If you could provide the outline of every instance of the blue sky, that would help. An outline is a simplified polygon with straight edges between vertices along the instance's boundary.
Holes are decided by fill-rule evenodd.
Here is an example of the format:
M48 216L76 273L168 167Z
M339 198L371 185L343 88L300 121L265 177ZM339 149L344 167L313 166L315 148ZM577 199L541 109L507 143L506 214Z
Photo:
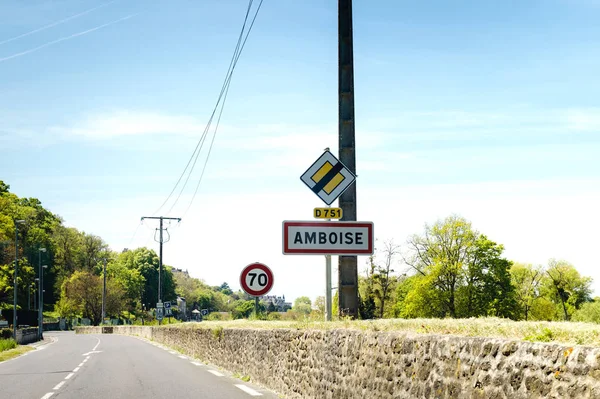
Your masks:
M354 1L358 219L374 221L377 238L404 243L408 235L422 231L423 225L456 212L463 215L492 239L505 245L507 257L516 261L545 264L549 258L566 258L598 283L595 228L599 224L600 176L600 81L597 77L600 66L600 2L593 0L407 2L384 0L376 2ZM205 126L221 86L248 3L242 0L162 1L5 1L0 5L0 175L18 195L36 197L71 225L101 236L116 250L151 243L152 225L138 226L140 216L152 214L172 189ZM310 218L319 201L298 178L326 146L337 152L337 1L265 1L234 75L223 118L198 196L185 214L206 153L170 216L186 216L165 248L165 261L215 285L226 280L235 287L243 265L259 260L271 265L276 275L275 294L318 296L324 291L323 258L281 255L281 220ZM97 7L85 14L36 33L19 36Z

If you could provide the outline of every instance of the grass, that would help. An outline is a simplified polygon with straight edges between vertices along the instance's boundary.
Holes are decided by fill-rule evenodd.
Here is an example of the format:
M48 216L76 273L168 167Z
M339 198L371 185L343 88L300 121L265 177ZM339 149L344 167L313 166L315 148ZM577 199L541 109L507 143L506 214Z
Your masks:
M233 376L234 378L239 379L245 382L250 382L251 378L250 376L246 375L242 375L239 373L234 373Z
M401 331L419 334L434 334L498 338L524 340L535 342L554 342L558 343L600 346L600 325L591 323L569 322L515 321L497 318L473 318L469 319L412 319L346 320L329 322L308 320L300 321L267 321L255 320L207 321L199 323L187 323L171 325L171 328L183 328L210 329L218 336L222 334L223 329L281 329L322 330L345 329L364 331L380 331L384 332Z
M11 338L12 339L0 339L0 352L6 351L14 348L18 345L17 344L15 340Z
M32 347L28 346L24 345L26 346L17 346L16 348L0 352L0 362L2 362L16 357L35 349Z

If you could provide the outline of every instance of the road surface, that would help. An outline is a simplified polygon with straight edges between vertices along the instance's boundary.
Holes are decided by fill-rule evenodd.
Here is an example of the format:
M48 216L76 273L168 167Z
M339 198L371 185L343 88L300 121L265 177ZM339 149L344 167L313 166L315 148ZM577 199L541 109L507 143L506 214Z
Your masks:
M207 399L249 399L253 397L272 399L279 398L276 394L227 375L224 371L204 365L169 349L132 337L117 335L76 335L72 332L48 332L44 334L46 341L53 339L53 343L45 345L18 358L0 363L0 398L43 399L144 398L159 398L178 399L182 398Z

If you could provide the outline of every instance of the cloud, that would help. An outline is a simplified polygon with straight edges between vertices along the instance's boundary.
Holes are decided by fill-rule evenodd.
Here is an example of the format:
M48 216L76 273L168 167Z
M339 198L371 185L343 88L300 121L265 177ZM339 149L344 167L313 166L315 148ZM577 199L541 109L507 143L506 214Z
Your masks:
M59 134L66 138L71 138L75 137L96 140L108 140L125 136L166 135L200 136L206 126L195 117L183 115L173 115L142 111L117 111L113 112L89 115L69 126L54 126L49 129L51 133Z
M600 132L600 108L584 108L580 109L571 109L566 112L566 119L569 125L570 129L580 131L593 131Z

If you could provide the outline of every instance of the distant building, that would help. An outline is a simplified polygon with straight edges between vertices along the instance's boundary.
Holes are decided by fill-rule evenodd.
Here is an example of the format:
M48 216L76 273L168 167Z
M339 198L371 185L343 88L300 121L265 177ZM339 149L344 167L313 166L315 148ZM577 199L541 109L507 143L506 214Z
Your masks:
M171 267L171 272L174 273L176 273L175 272L184 274L186 277L190 277L187 269L185 270L173 267Z
M260 301L268 307L271 303L275 307L276 311L281 312L286 312L287 310L292 308L292 304L285 301L285 296L266 295L260 297Z

